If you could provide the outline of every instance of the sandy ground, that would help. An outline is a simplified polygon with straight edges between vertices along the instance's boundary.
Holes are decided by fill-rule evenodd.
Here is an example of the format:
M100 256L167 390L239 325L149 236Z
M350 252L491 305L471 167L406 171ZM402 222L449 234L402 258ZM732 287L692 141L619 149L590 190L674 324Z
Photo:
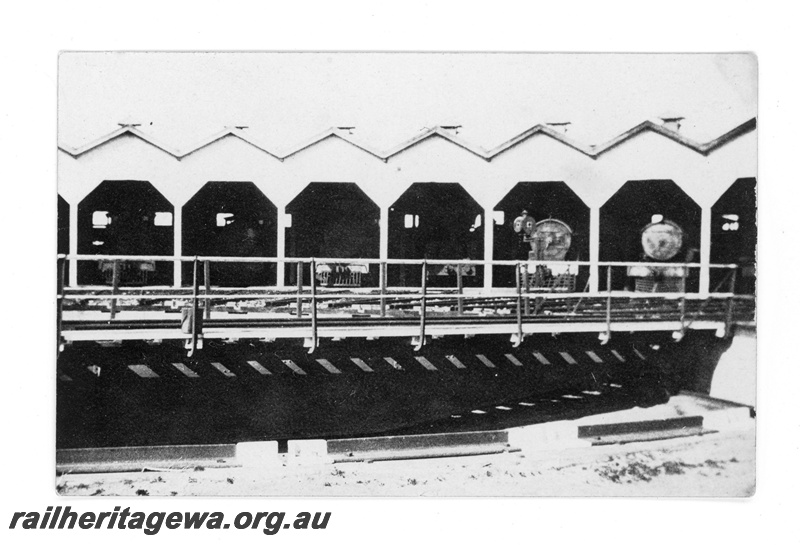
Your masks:
M715 369L710 392L711 396L736 402L751 406L756 406L756 376L757 342L755 330L742 328L736 332L731 346L722 356Z
M193 471L63 475L57 478L57 489L61 495L130 496L419 496L433 497L466 496L749 496L755 493L755 429L747 429L670 440L547 451L516 452L484 456L379 462L360 462L291 467L284 462L258 470L241 468L207 469L198 467Z

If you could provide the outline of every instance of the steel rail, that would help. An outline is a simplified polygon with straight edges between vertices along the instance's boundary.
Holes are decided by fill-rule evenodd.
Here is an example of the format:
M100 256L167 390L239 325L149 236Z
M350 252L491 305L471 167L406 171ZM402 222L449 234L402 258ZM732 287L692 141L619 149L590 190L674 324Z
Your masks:
M69 254L57 254L57 258L62 258L71 261L130 261L193 262L195 258L202 262L235 263L311 263L313 259L318 264L378 264L385 263L389 265L421 265L425 262L429 265L478 265L498 266L537 265L556 266L573 265L587 267L592 265L622 267L675 268L673 267L728 269L737 269L743 266L736 264L712 264L665 262L622 261L559 261L537 260L483 260L461 259L405 259L347 258L257 257L191 256L135 255Z
M567 307L557 307L548 309L548 314L525 316L523 322L532 322L554 320L577 321L594 317L603 317L607 322L610 318L622 316L638 316L643 318L650 314L662 319L674 315L680 317L686 323L685 316L687 312L678 307L663 306L657 307L649 307L621 307L609 309L587 309L578 314L574 313ZM493 320L512 319L511 315L513 302L509 301L507 312L487 314L475 314L471 316L447 315L451 310L436 312L428 320L438 319L461 323L476 323L482 320ZM173 324L179 322L179 317L172 320L162 318L133 320L129 319L106 320L87 318L70 318L62 319L62 328L66 328L76 323L102 323L113 329L117 323L120 327L127 323L141 323L145 324L160 323ZM206 323L263 323L268 322L294 324L298 322L297 317L270 317L268 313L249 313L250 317L246 319L228 317L224 318L209 319ZM341 316L348 313L336 312L326 316L319 317L320 320L342 319L354 322L361 320L368 323L378 323L388 320L418 320L414 314L385 317L369 314L358 316L350 314L346 317ZM688 312L696 317L734 314L735 305L721 308L702 309L688 308ZM747 307L743 309L735 309L740 313L752 314L755 309ZM514 317L520 322L521 314Z
M185 340L191 337L176 328L164 329L118 329L111 331L96 330L71 330L64 332L62 339L67 343L84 342L104 342ZM232 330L228 328L207 328L202 335L205 340L217 340L225 342L249 339L271 342L280 339L289 340L306 339L309 328L304 324L298 324L294 327L275 328L251 327ZM326 326L319 329L319 337L334 340L348 338L373 339L377 338L412 339L416 345L419 327L417 323L404 326L378 327L356 326L348 324L343 326ZM450 336L503 335L516 335L516 324L466 324L461 326L429 324L427 330L429 335L436 337ZM523 324L524 335L574 333L605 334L606 326L603 320L579 322L548 322ZM660 321L656 322L633 320L614 322L611 330L615 332L675 332L681 327L677 318L672 321ZM724 335L724 323L720 321L694 321L688 329L698 331L714 331L720 336ZM743 319L741 323L750 323Z
M66 324L61 332L85 330L114 330L144 328L149 329L174 329L180 323L176 320L172 321L127 320L112 322L71 322ZM419 324L419 319L414 317L400 318L368 318L364 319L332 317L317 319L317 329L332 326L364 327L373 326L403 326ZM312 324L310 317L299 320L264 319L242 320L211 320L205 323L206 328L225 328L229 329L242 328L295 328L304 324ZM496 324L519 325L515 316L478 317L470 319L463 319L431 316L426 319L426 327L432 325L491 325ZM522 324L555 323L577 323L588 322L608 324L607 316L601 312L582 317L570 317L559 315L534 317L524 320ZM680 312L674 311L668 313L660 312L657 318L647 317L635 312L621 313L611 320L612 325L623 318L638 319L642 322L665 322L680 321ZM713 321L725 324L728 315L725 309L709 314L701 321ZM750 312L740 311L740 315L750 315ZM730 315L732 319L737 314L734 310Z
M594 398L586 398L581 390L574 390L576 399L563 398L565 391L536 396L530 400L558 398L562 406L558 412L540 415L541 408L504 401L488 406L474 407L481 410L480 414L467 413L467 418L456 419L444 418L399 432L391 431L368 437L342 437L325 440L325 453L332 463L342 463L385 460L404 460L509 453L525 450L513 430L535 430L559 421L565 427L560 434L554 434L541 445L556 455L568 447L573 454L590 453L604 445L648 441L669 441L692 435L715 437L714 431L721 431L710 417L725 410L729 426L745 429L753 418L753 407L683 390L665 405L680 407L682 400L698 400L703 403L693 404L691 414L685 415L676 409L675 416L664 417L662 413L654 414L652 420L643 420L638 415L644 409L635 409L637 416L633 416L624 391L606 393ZM149 470L158 470L193 472L200 468L233 468L254 465L250 457L246 457L238 443L217 443L212 436L205 444L74 448L56 450L56 470L58 474L116 473ZM580 418L599 414L619 415L608 423L588 423ZM282 458L275 447L270 457L259 458L259 464L274 463ZM503 406L507 410L499 411L497 406ZM492 413L492 418L485 417L487 412Z
M443 327L503 325L503 318L479 318L480 311L510 314L515 310L516 334L513 342L521 344L525 333L524 325L560 322L565 324L592 323L602 319L598 306L605 302L605 342L610 337L613 322L634 320L661 323L670 322L678 312L679 323L676 340L680 340L687 328L687 301L703 301L699 309L692 309L694 320L717 321L714 310L705 308L711 300L728 300L724 320L726 332L735 317L751 315L746 309L734 315L735 301L754 298L735 294L735 275L739 265L715 265L627 262L597 262L606 268L606 292L594 294L555 291L532 291L527 278L531 267L545 264L562 265L596 265L590 262L533 261L331 259L327 258L257 258L138 256L71 256L60 253L59 260L63 267L68 260L113 261L112 288L72 290L65 292L63 284L58 284L57 335L59 349L65 330L84 331L167 329L175 326L171 320L120 321L117 314L131 310L165 312L166 308L142 310L125 308L124 301L163 301L175 309L181 300L190 302L190 341L186 344L191 356L198 348L202 317L212 327L227 329L246 328L288 328L308 322L304 318L304 305L308 303L310 318L310 353L318 346L319 327L336 327L345 319L344 328L361 323L353 318L319 317L320 304L333 308L353 307L361 301L380 304L380 320L369 315L365 327L403 327L407 320L419 320L419 336L415 342L417 351L425 345L429 305L433 305L432 313L456 311L457 320L450 316L436 317L432 323ZM237 263L294 263L296 267L296 289L248 290L243 294L239 288L211 292L210 262ZM180 262L192 260L193 265L191 294L181 287L129 289L120 294L121 261L151 260ZM683 268L680 293L612 292L613 269L625 266ZM378 263L380 270L380 284L377 295L374 288L354 290L317 290L317 264L342 263ZM462 266L469 265L514 266L515 288L475 288L465 292L463 287ZM730 293L698 294L685 292L688 269L705 267L731 270ZM422 265L419 292L411 290L387 291L389 265ZM244 321L235 319L211 320L215 302L242 302L248 300L260 301L271 305L271 311L252 308L242 310L257 316ZM110 324L100 326L87 318L75 320L73 313L92 312L91 308L71 309L64 301L98 301L109 301ZM430 264L456 265L456 288L443 288L428 292L428 273ZM274 313L282 306L289 307L292 298L295 308L293 319L265 317L259 315ZM580 313L576 313L577 305L570 311L566 302L576 298L586 303ZM303 276L306 262L309 267L310 292L306 292ZM387 306L393 309L393 314L410 312L418 318L397 315L387 318ZM203 263L203 293L199 294L199 265ZM536 305L534 316L530 317L530 301L535 298ZM204 315L199 316L199 305L202 300ZM163 293L143 293L154 289ZM670 305L677 301L677 309Z
M612 297L619 299L644 299L681 300L682 298L699 300L710 299L755 299L754 295L738 294L727 292L706 294L673 292L640 292L612 291ZM195 298L193 293L187 294L64 294L57 296L66 300L86 300L99 299L138 300L182 299L191 300ZM595 298L604 300L608 296L608 292L593 294L570 292L523 292L521 297L529 299L588 299ZM298 292L291 292L271 294L199 294L195 297L201 300L208 299L286 299L290 294L294 300ZM493 293L480 292L473 294L468 293L460 294L456 293L436 292L437 296L458 299L508 299L516 297L515 291L497 291ZM379 295L372 293L359 293L347 294L323 292L316 297L322 299L378 299ZM397 294L386 294L386 299L402 299L419 300L419 293L399 293ZM306 298L310 296L301 293L299 297Z

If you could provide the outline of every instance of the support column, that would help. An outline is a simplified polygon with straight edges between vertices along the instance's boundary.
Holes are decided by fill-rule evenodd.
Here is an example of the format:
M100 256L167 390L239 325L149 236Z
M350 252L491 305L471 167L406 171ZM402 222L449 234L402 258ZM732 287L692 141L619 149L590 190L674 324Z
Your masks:
M389 235L389 205L380 207L379 232L380 242L379 253L379 257L382 261L388 259ZM384 273L389 268L379 267L380 283L381 286L385 285L384 280L382 277Z
M589 250L590 271L589 282L589 289L590 293L597 293L599 288L599 266L598 266L600 250L600 208L596 206L590 207L590 214L589 235L590 239Z
M710 272L711 236L711 221L712 211L710 207L701 207L701 214L700 251L700 270L699 291L700 295L708 295L710 288Z
M287 222L285 205L277 205L277 243L276 256L280 259L285 258L286 234ZM277 270L276 283L277 287L285 287L285 264L280 262L277 265Z
M69 203L69 248L68 253L71 255L78 255L78 204ZM69 266L69 272L68 285L75 288L78 284L78 261L72 261Z
M484 208L484 260L489 261L493 260L494 242L494 229L493 204ZM491 289L493 285L493 268L487 264L484 268L484 289Z
M183 222L182 215L182 205L174 205L173 224L174 249L173 256L179 258L182 254L182 226ZM177 288L181 287L182 283L182 264L179 260L174 262L173 277L173 285Z

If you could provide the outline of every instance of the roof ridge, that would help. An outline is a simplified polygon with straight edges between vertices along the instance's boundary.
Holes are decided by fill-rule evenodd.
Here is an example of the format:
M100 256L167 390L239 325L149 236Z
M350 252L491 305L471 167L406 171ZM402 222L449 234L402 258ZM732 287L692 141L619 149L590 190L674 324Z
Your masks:
M422 132L407 140L395 146L385 153L384 161L408 149L433 136L438 136L445 139L458 146L474 154L483 159L488 160L487 152L482 147L471 144L456 136L448 129L446 129L439 125L430 128L426 127Z
M706 155L736 138L757 128L757 118L753 117L710 141L701 143L665 126L646 120L606 142L598 145L586 145L568 137L563 133L545 124L539 123L488 151L481 147L459 138L449 130L438 125L428 128L384 152L379 151L355 139L351 135L336 127L330 127L280 154L270 150L235 127L227 127L181 152L158 141L151 136L132 126L123 126L97 139L78 147L71 147L63 143L58 143L58 148L76 158L125 134L133 135L180 160L229 136L233 136L282 161L331 137L338 138L385 162L391 158L432 137L440 137L487 161L491 160L537 134L543 134L590 157L595 158L644 132L650 131L674 141L698 153Z
M279 155L269 150L264 146L250 137L244 134L244 131L236 127L227 127L211 136L206 138L184 152L176 156L178 159L182 159L229 136L235 137L268 154L280 160L284 160Z
M382 160L387 160L382 153L352 138L350 133L345 134L343 130L338 127L330 127L325 130L303 141L302 143L291 148L280 157L282 161L318 143L331 137L336 137L365 152Z
M587 155L592 155L593 146L589 146L581 144L571 138L567 137L564 133L552 128L549 124L544 124L540 123L499 145L488 152L488 157L493 158L523 142L534 135L541 133L554 139Z
M179 152L133 126L123 125L111 132L97 139L79 147L69 147L62 143L58 145L58 148L76 157L93 150L125 134L130 134L142 140L172 156L178 158Z

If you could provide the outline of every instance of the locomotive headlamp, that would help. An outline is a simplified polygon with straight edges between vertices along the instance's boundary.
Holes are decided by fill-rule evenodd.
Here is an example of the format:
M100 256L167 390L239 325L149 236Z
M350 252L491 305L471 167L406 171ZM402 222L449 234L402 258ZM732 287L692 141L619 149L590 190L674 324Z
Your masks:
M532 235L536 228L536 222L534 218L528 214L527 210L523 210L522 214L514 220L514 231L517 233L524 233L528 238Z

